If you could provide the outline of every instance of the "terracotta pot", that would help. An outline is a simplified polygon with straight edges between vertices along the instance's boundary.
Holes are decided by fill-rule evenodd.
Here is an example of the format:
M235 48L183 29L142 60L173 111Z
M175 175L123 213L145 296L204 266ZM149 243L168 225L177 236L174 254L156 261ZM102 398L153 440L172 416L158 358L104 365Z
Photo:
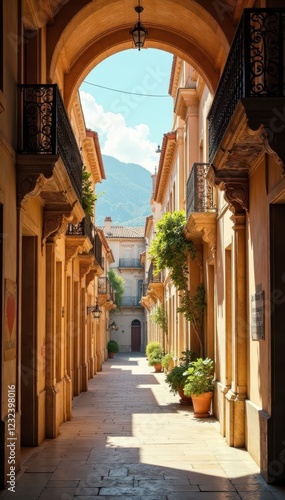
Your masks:
M210 414L209 410L210 408L213 395L213 392L207 392L198 396L192 395L193 406L194 410L194 417L199 418L201 418L208 417Z
M178 393L180 397L180 401L179 399L180 404L185 404L183 405L188 404L192 404L192 398L185 395L184 392L183 388L182 388L178 390Z
M114 356L114 352L109 352L108 355L109 358L113 358Z
M161 363L156 363L158 364L153 365L155 370L155 372L161 372L162 368L162 367Z

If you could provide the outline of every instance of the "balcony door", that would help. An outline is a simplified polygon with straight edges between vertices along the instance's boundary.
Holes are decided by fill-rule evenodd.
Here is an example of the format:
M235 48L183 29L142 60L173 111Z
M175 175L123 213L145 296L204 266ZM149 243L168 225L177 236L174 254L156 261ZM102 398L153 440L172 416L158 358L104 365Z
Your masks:
M131 324L131 351L134 352L141 352L141 322L138 320L133 320Z

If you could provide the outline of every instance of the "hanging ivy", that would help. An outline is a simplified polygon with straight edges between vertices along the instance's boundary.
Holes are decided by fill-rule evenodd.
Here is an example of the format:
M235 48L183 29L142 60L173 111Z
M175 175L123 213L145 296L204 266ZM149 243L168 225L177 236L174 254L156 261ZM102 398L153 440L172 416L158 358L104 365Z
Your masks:
M122 299L124 292L124 284L125 282L123 277L119 275L112 269L108 271L108 276L109 280L112 287L115 292L115 302L118 308L120 308L122 304Z
M184 314L185 318L190 321L196 334L200 347L201 354L203 349L201 334L203 314L205 307L205 292L204 287L201 283L197 288L195 294L191 294L188 285L188 278L189 272L187 262L188 254L193 261L197 260L197 252L192 241L188 241L183 237L183 232L186 222L185 215L183 211L170 212L166 213L156 225L156 235L151 244L149 250L149 254L154 260L155 272L158 273L167 268L170 270L171 278L180 295L181 301L177 311Z

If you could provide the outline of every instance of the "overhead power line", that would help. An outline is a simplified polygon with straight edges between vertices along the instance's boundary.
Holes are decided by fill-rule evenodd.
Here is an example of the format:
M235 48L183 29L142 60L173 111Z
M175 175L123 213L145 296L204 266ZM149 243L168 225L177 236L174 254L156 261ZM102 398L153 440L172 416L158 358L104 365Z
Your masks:
M83 83L84 83L100 88L111 91L125 94L132 95L137 95L137 96L161 98L170 97L169 95L148 94L137 93L135 92L131 92L115 89L103 86L89 82L84 80Z

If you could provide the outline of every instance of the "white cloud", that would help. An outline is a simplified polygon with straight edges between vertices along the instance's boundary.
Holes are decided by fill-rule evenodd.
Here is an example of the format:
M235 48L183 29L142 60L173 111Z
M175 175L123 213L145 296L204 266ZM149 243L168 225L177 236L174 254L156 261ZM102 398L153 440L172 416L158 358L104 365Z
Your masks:
M150 141L149 136L150 133L149 128L146 124L140 124L133 128L127 126L124 116L119 113L105 112L102 106L98 104L92 95L83 91L79 91L87 129L88 127L98 133L102 153L114 157L123 162L130 163L135 163L140 165L152 172L157 164L159 159L155 151L157 145Z

